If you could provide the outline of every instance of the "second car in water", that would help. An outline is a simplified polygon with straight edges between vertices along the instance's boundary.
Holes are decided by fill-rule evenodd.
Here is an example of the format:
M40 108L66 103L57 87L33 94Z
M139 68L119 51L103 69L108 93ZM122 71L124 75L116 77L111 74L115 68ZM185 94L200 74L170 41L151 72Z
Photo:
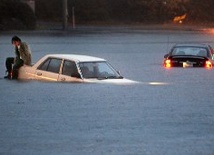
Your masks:
M173 46L169 53L164 56L164 61L163 63L164 67L168 68L175 67L185 67L183 68L192 67L197 67L212 68L214 64L213 58L214 52L211 46L206 44L178 44L174 46Z

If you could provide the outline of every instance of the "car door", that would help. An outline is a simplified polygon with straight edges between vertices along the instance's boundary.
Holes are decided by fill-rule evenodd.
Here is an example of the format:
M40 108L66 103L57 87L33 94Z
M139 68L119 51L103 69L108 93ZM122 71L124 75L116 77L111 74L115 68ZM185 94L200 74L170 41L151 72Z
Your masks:
M37 68L35 73L36 79L40 80L57 81L59 76L61 66L62 62L62 59L54 58L49 58L47 59Z
M70 60L64 60L63 63L62 67L61 74L59 74L58 81L69 82L81 82L84 80L82 80L78 71L77 66L75 62Z

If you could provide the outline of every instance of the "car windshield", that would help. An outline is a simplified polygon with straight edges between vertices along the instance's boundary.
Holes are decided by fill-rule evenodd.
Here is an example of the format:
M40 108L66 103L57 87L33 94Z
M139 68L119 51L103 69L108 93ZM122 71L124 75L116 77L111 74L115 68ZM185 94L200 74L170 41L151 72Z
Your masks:
M112 66L107 63L108 62L102 61L104 62L80 62L79 65L83 78L96 78L101 80L104 79L109 79L122 78L118 72L114 70Z
M207 57L208 55L207 50L205 48L197 47L175 47L172 52L172 55L189 55L198 56L202 56Z

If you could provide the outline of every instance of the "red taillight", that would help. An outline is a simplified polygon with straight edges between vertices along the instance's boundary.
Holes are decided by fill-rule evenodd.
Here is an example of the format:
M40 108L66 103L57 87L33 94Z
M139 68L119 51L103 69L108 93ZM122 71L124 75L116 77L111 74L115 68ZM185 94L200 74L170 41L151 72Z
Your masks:
M208 68L212 68L212 63L210 61L206 61L205 63L205 67Z
M164 65L166 68L170 68L171 66L171 60L167 59L164 61Z

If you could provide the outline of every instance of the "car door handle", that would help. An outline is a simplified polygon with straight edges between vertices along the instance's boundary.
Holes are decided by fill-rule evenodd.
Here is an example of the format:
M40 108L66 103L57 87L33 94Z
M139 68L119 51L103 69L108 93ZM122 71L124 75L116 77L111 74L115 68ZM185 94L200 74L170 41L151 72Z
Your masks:
M39 76L42 76L42 73L41 72L37 72L38 77Z
M61 78L61 81L66 81L66 78Z

